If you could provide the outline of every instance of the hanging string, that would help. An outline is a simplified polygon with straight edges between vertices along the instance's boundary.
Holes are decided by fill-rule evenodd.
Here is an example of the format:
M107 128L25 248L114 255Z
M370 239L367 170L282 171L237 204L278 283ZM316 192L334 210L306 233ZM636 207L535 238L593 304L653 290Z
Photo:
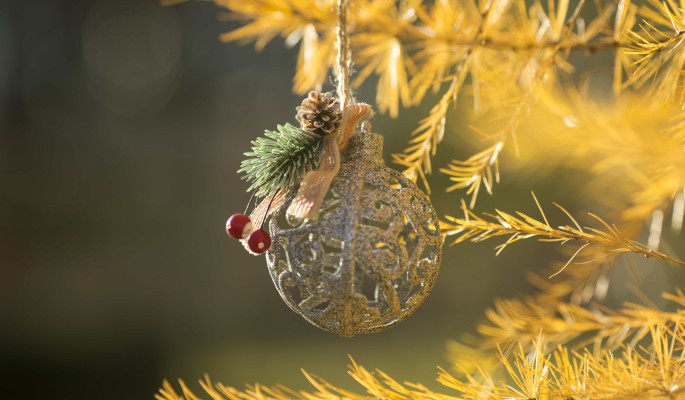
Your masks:
M352 102L352 95L349 81L351 60L350 59L350 52L348 30L347 12L349 4L349 0L337 0L337 12L338 16L337 31L337 61L336 68L337 94L341 105L343 109Z
M341 151L345 148L349 138L353 135L359 122L366 120L373 116L373 111L368 104L360 103L356 103L353 98L350 84L351 66L351 55L348 26L348 12L350 0L337 0L337 13L338 17L337 26L337 62L335 67L337 86L337 95L343 112L343 116L338 136L338 147ZM366 127L370 129L370 124Z

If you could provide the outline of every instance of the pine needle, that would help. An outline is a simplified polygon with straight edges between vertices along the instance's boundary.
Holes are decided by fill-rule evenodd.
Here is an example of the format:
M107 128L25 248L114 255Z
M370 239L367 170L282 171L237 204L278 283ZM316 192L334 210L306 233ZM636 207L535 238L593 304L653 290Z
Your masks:
M243 174L243 179L250 183L247 192L255 190L258 197L267 197L282 189L286 190L294 188L299 184L306 173L317 168L320 161L323 145L322 138L314 133L302 130L290 124L277 125L277 131L265 131L264 137L258 138L252 142L253 147L251 152L244 153L247 159L243 161L238 172Z

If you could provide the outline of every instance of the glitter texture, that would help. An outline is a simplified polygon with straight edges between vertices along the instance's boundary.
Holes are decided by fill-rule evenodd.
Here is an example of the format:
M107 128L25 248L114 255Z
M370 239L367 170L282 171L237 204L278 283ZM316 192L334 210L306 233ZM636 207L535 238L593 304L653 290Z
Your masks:
M397 171L385 166L382 157L383 137L369 132L357 132L351 139L344 154L340 172L334 180L321 208L319 220L289 221L285 214L294 194L274 213L270 225L273 247L267 253L268 269L277 289L291 309L319 328L347 337L357 334L379 332L397 323L412 314L426 298L438 274L443 240L439 231L439 222L427 196Z

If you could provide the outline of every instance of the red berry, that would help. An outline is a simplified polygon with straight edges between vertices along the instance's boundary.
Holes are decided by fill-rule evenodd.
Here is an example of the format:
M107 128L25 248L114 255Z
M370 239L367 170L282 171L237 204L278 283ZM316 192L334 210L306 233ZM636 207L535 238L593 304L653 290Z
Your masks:
M235 239L245 239L252 231L252 224L250 220L246 215L242 214L234 214L227 220L226 227L226 231L229 236Z
M255 231L250 234L247 240L247 246L249 251L254 254L261 254L265 252L270 248L271 242L271 238L268 232L262 229L260 229Z

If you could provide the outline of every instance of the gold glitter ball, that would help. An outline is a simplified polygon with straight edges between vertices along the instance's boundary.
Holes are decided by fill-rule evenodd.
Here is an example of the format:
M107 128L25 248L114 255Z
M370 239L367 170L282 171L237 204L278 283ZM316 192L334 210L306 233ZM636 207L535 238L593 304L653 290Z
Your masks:
M392 326L411 315L422 303L428 295L438 274L443 241L436 214L427 196L412 182L396 171L385 166L382 157L383 137L369 132L357 132L351 139L343 156L341 168L323 202L318 220L289 221L285 212L294 194L274 213L269 226L273 243L267 254L268 269L278 291L290 308L317 327L348 338L356 334L379 332Z

